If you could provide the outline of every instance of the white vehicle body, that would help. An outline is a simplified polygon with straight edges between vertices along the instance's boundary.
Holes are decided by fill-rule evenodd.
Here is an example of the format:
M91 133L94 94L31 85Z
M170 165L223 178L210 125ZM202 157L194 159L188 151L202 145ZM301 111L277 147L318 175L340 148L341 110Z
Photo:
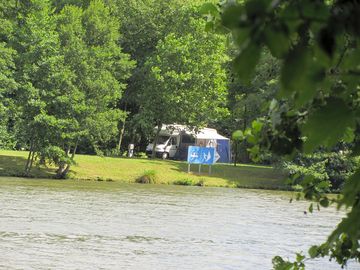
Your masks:
M179 146L180 139L180 135L159 135L159 137L156 145L155 150L157 156L160 156L165 159L168 158L174 158L175 155ZM146 152L150 155L151 155L153 148L153 143L151 143L147 145Z

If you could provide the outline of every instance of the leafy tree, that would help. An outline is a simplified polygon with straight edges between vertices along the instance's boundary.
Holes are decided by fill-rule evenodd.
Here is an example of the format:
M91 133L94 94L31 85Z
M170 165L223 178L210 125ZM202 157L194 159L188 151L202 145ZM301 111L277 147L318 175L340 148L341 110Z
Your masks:
M346 144L340 143L330 151L326 149L320 149L311 154L306 155L302 154L297 154L293 160L284 162L285 168L289 173L295 185L300 182L306 177L310 176L315 180L321 182L322 188L325 191L340 192L347 178L353 174L357 166L358 162L357 163L358 158L352 157ZM302 186L297 186L301 189L302 189Z
M188 32L189 26L189 13L184 11L194 6L204 2L204 0L191 1L189 0L175 0L171 1L163 0L145 0L141 1L133 0L107 0L113 14L118 17L121 24L120 31L122 36L121 45L125 52L130 54L137 64L131 76L127 82L128 86L125 91L120 103L119 102L118 107L128 112L125 129L125 121L120 123L120 130L124 130L119 136L119 141L123 141L122 138L124 134L127 141L144 141L148 134L148 130L153 128L153 123L146 122L139 113L140 108L142 105L142 90L146 88L144 83L143 77L144 65L147 60L155 52L158 42L166 37L169 33L176 33L180 35Z
M284 155L299 151L310 153L320 146L331 147L340 141L353 142L352 155L358 155L359 101L360 68L359 64L360 12L360 3L356 1L298 1L286 0L282 1L250 0L245 2L226 1L218 6L209 3L203 7L203 11L209 15L209 28L230 32L239 52L234 61L234 70L243 82L249 81L253 74L263 48L267 47L275 58L281 59L280 89L278 93L278 101L274 101L270 106L271 125L264 125L264 140L263 144L275 152ZM359 200L360 188L359 170L346 180L342 193L342 197L334 201L339 206L349 209L348 215L339 223L324 245L312 247L309 251L310 257L329 256L344 266L350 258L360 260L359 244L360 234L360 205ZM323 184L312 177L307 177L301 183L306 198L316 200L320 206L327 207L330 201L318 188ZM277 258L274 262L275 269L297 269L302 260L292 265Z
M55 93L59 92L63 80L64 68L60 54L60 47L58 35L55 30L56 26L56 22L52 16L49 1L30 0L21 2L18 7L17 25L13 40L14 47L17 51L16 64L16 78L19 85L15 98L21 111L21 116L18 122L19 131L19 135L23 142L29 143L29 154L25 169L26 175L30 172L36 153L40 153L44 149L50 146L52 141L58 139L56 130L59 129L55 116L49 111L48 107L51 106Z
M164 40L158 43L155 53L149 58L145 64L145 70L144 87L142 94L141 114L151 125L156 124L158 127L154 145L155 150L157 137L161 129L162 124L167 123L183 123L192 126L197 126L205 124L211 119L215 119L220 117L226 113L226 109L224 109L226 93L226 74L223 66L227 58L225 49L223 39L217 35L203 33L203 24L201 20L189 17L192 27L190 31L181 35L173 33L166 36Z
M58 166L57 177L64 178L68 172L73 161L79 142L85 139L91 143L95 148L100 144L109 140L118 132L117 123L123 116L122 112L116 108L116 104L125 86L125 81L129 76L133 63L126 54L122 53L119 43L119 24L102 1L91 1L85 11L80 7L72 6L66 6L59 14L55 15L48 1L31 0L22 2L19 8L18 25L14 41L14 47L17 51L16 66L17 70L16 77L20 85L15 98L21 109L22 114L19 123L19 135L25 143L29 143L30 152L24 173L29 174L34 160L38 158L41 162L51 162Z
M15 4L15 1L0 1L0 53L1 57L0 64L0 148L14 148L15 140L14 136L9 133L13 132L13 117L11 117L16 111L14 107L13 101L11 98L17 86L14 76L14 71L15 67L14 62L14 58L16 55L16 51L9 46L9 42L13 34L14 28L14 23L11 12Z
M255 75L250 84L246 84L239 79L233 72L231 65L228 66L230 76L227 104L230 113L227 117L216 123L212 123L217 129L222 131L224 134L231 135L234 130L241 129L241 133L245 133L247 129L251 127L253 121L258 118L267 116L268 112L267 103L275 97L276 92L279 88L279 80L278 82L280 71L279 69L280 65L278 60L272 56L268 50L264 50L261 55L258 66L256 68ZM234 139L234 147L233 147L235 163L239 161L240 162L247 163L251 161L247 149L252 145L244 138L239 140ZM262 158L257 161L262 163L270 161L269 154L263 155L267 159ZM237 50L232 48L230 51L230 55L237 53Z
M124 81L130 76L130 72L134 64L127 54L122 53L118 43L120 38L119 33L119 25L117 19L110 15L110 9L101 1L92 1L84 12L80 8L73 6L65 6L59 16L58 21L62 52L64 56L65 65L72 71L73 75L71 82L71 93L66 94L66 99L59 100L68 105L64 118L74 120L65 137L68 149L72 148L71 160L73 158L79 141L83 139L92 144L95 149L99 149L99 144L109 141L117 134L117 122L125 115L115 107L125 87ZM59 168L63 178L69 170L70 164Z

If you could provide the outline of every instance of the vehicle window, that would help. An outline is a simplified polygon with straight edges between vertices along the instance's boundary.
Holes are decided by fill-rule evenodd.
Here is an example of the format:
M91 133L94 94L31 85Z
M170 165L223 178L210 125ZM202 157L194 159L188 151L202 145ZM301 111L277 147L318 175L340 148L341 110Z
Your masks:
M187 135L183 135L182 138L182 143L195 143L195 138L193 136Z
M157 142L157 144L165 144L168 140L170 137L168 136L159 136Z
M175 137L174 136L171 140L171 144L173 145L177 145L177 138Z

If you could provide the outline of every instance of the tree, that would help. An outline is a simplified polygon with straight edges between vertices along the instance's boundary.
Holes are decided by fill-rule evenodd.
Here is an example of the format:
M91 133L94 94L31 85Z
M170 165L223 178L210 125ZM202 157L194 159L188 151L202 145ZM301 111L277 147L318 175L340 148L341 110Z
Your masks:
M30 0L22 2L19 8L18 26L14 41L14 46L19 54L16 60L17 73L16 77L20 85L17 92L16 100L22 113L18 126L20 135L25 143L29 144L29 154L24 173L29 174L34 160L38 159L42 162L51 162L58 166L57 177L62 178L66 177L74 158L79 142L85 139L91 143L95 148L100 144L108 141L118 132L117 123L123 116L122 112L116 108L117 100L121 98L122 91L125 87L125 80L129 77L133 63L127 54L122 53L118 43L120 38L119 33L119 25L116 18L110 16L109 8L101 1L92 1L84 11L81 7L65 6L59 14L54 14L49 1Z
M11 116L15 113L14 105L11 98L17 86L14 76L14 68L15 70L14 58L16 55L16 51L9 46L9 42L13 34L14 28L12 15L13 15L11 11L15 4L15 1L0 1L0 53L1 57L0 66L0 148L13 148L15 143L14 136L10 134L13 130L13 126L11 122L12 118Z
M279 87L279 61L271 55L268 50L264 50L261 55L258 66L256 67L255 74L256 74L248 85L242 81L233 73L232 66L230 63L228 64L229 84L228 89L227 106L230 112L227 117L218 122L212 123L216 128L229 136L235 131L240 129L243 134L247 129L251 127L253 121L258 118L265 117L268 112L268 106L265 105L274 98ZM248 150L250 144L244 139L235 139L233 148L235 163L238 161L244 163L251 162ZM237 53L237 47L229 49L229 54L233 56ZM262 159L257 162L268 162L268 160Z
M71 93L67 95L65 101L68 105L64 118L71 119L75 121L65 136L68 149L72 148L71 160L73 159L79 142L83 139L91 143L96 150L101 143L105 143L117 135L117 122L124 117L123 112L116 108L116 103L121 97L122 92L125 87L125 81L130 75L134 62L129 60L129 55L122 53L118 43L120 39L118 22L115 17L111 16L109 8L101 1L92 1L83 13L81 8L73 6L65 6L59 15L58 25L65 65L72 71L73 75L71 83L72 88ZM59 166L59 172L62 178L69 172L70 164Z
M12 42L17 52L17 56L15 60L16 66L16 79L19 84L15 99L21 112L20 120L17 123L19 132L18 136L21 138L22 142L29 144L29 154L25 169L25 174L29 174L35 157L60 137L57 131L61 128L54 114L50 109L53 103L53 98L61 90L61 86L67 77L62 75L67 72L64 68L60 54L60 45L58 35L55 30L56 26L56 22L52 16L50 5L48 1L31 0L21 2L18 7L18 16L16 21L17 25Z
M201 20L188 16L192 27L186 33L180 34L174 33L170 34L163 40L158 43L155 53L149 58L145 64L145 75L142 93L141 115L151 125L156 124L158 128L154 145L154 150L156 146L157 137L161 129L162 124L169 123L181 123L197 127L205 124L211 119L221 118L227 112L224 108L226 95L226 76L224 65L227 59L223 38L217 35L203 33L203 24Z
M194 1L186 0L175 0L171 1L161 0L145 0L141 1L133 0L108 0L107 2L113 14L118 17L121 24L120 31L122 38L120 43L125 52L130 54L132 58L137 62L136 67L133 71L131 76L127 82L128 85L121 100L118 105L119 108L128 112L125 129L125 121L120 123L120 130L125 130L119 134L119 141L125 141L121 138L125 135L127 141L134 143L134 139L143 140L147 136L150 125L152 130L152 124L149 125L139 114L140 107L143 101L141 97L144 86L143 74L145 62L154 52L159 41L164 39L169 33L186 33L188 28L188 14L183 11L205 1L203 0Z
M280 1L250 0L245 2L227 1L219 6L208 4L203 7L203 11L210 17L209 28L230 32L239 51L234 61L234 68L239 78L246 83L253 76L260 54L264 47L268 48L274 57L282 60L280 82L281 88L278 92L279 100L271 103L270 110L270 125L264 125L264 137L263 144L275 152L284 155L299 152L311 153L320 146L331 147L340 141L351 142L353 155L358 155L359 106L360 63L359 59L360 53L359 45L360 29L360 3L356 1ZM324 244L310 248L309 253L310 257L329 256L344 266L350 258L360 260L359 244L360 234L360 205L359 201L360 187L360 172L358 168L355 173L346 180L342 193L342 197L332 202L349 210L347 216L340 222ZM330 200L319 190L323 182L307 176L300 184L307 199L317 200L319 206L328 207ZM275 269L301 269L304 258L300 258L297 262L289 263L277 256L274 261Z

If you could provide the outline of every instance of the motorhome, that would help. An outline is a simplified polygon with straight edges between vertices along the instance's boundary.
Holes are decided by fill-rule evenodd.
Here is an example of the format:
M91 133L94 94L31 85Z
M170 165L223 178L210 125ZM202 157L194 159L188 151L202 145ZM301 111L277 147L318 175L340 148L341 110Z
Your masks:
M165 159L170 158L180 160L186 160L188 147L194 145L206 147L215 147L219 156L219 162L230 162L230 140L227 138L219 134L216 129L207 128L203 128L197 131L189 128L183 125L178 125L175 124L171 125L163 125L160 131L155 148L156 156ZM153 143L147 144L146 152L148 156L152 156ZM154 130L158 130L156 126Z

